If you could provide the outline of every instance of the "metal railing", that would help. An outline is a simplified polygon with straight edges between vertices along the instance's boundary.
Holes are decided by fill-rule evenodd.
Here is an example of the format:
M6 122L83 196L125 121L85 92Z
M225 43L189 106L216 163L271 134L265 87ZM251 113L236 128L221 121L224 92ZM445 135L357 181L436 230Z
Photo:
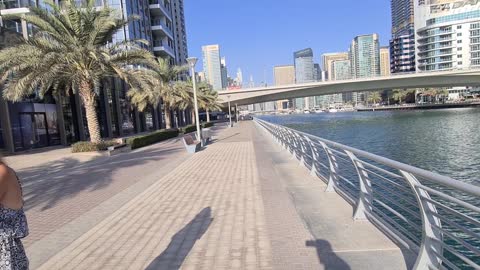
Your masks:
M353 219L368 219L391 239L417 255L414 269L480 269L480 187L421 169L331 141L255 118L256 124L264 129L283 147L315 176L327 183L326 191L335 191L355 208Z

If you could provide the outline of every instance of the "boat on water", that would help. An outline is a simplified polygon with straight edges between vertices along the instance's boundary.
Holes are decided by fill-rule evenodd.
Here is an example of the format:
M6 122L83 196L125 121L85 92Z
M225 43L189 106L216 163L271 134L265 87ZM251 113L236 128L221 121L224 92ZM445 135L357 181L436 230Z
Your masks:
M307 109L306 109L302 112L305 114L310 114L310 111Z
M330 113L334 113L338 112L338 110L334 108L331 108L327 109L327 112Z
M317 108L313 111L316 113L323 113L324 111L318 108Z

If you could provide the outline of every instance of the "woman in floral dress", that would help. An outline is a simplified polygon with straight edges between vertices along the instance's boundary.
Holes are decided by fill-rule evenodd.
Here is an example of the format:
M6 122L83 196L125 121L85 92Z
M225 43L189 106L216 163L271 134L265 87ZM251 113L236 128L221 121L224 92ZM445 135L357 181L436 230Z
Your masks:
M0 155L0 270L29 270L28 261L21 240L28 235L28 228L26 218L23 209L23 200L22 189L18 179L14 171L5 164Z

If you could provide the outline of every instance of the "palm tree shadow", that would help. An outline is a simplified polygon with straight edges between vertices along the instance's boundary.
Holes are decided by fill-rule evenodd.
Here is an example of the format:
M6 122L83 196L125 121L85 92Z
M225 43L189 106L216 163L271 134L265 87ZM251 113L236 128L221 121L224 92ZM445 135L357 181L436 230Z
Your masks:
M213 220L211 216L211 207L206 207L195 216L192 220L173 236L170 243L166 249L145 268L145 270L163 270L180 269L181 266L198 239L200 239L207 230Z
M324 270L351 270L351 267L342 259L336 255L332 249L331 245L328 241L321 239L306 241L306 247L316 247L317 253L320 263L324 265Z

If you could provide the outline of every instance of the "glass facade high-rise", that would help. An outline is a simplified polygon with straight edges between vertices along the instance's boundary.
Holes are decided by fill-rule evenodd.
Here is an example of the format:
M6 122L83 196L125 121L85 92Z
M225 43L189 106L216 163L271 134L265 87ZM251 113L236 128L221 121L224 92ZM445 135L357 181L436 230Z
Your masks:
M351 66L351 74L353 79L360 78L367 78L380 76L380 53L379 38L377 34L372 34L368 35L363 35L355 37L352 42L350 47L349 54L349 58ZM362 102L366 102L366 93L353 93L353 99L355 103Z
M377 34L371 34L369 35L363 35L355 37L351 44L349 54L349 58L351 65L351 70L352 78L362 78L375 77L380 75L380 52L379 39Z
M328 80L335 80L335 74L333 70L333 66L332 65L334 61L344 60L348 60L349 56L348 52L337 52L335 53L327 53L322 55L322 70L326 72L326 76Z
M308 48L295 52L294 55L295 79L297 84L313 82L315 81L314 69L313 52L312 48ZM295 109L300 109L313 107L315 105L310 103L308 98L297 98L294 103Z
M352 78L351 73L351 67L350 60L346 59L348 60L341 60L333 61L332 66L332 73L334 80L347 80ZM354 102L353 95L354 97L353 93L343 93L342 95L341 93L342 101L343 102Z
M207 45L202 47L203 66L203 70L205 75L206 81L212 86L213 90L219 90L223 89L222 70L220 52L220 48L218 44L214 45Z
M415 72L415 43L414 20L414 0L391 0L392 28L392 37L390 41L390 69L391 73L411 72Z

